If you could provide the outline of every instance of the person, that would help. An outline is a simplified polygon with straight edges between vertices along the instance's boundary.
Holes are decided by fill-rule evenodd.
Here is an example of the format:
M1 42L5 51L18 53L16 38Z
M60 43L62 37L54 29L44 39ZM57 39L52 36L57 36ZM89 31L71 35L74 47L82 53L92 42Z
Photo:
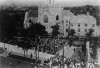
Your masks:
M67 64L66 65L65 63L64 68L67 68Z
M87 63L86 66L86 68L91 68L91 63Z
M7 48L4 48L5 52L6 55L7 53Z
M30 56L32 58L33 57L32 52Z
M81 64L81 68L85 68L83 61Z
M74 47L74 51L75 53L75 49Z
M94 67L93 63L87 63L87 68L94 68Z
M52 58L49 63L50 68L52 68Z
M70 67L71 68L75 68L73 62L71 62Z
M12 51L7 54L10 55L11 55Z
M76 68L81 68L80 63L78 61L75 65Z

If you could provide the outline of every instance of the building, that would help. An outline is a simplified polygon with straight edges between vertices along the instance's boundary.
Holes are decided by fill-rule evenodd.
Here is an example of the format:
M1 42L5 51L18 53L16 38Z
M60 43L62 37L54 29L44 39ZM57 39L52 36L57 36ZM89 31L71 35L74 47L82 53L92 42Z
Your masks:
M69 26L70 21L71 21L74 16L75 15L71 12L69 11L71 10L64 10L62 11L63 21L63 26L64 24L63 29L64 36L67 36L68 35L68 31L66 30L70 29ZM73 20L74 20L74 19L73 18Z
M73 15L75 14L69 11L71 10L64 10L61 5L57 4L54 3L54 0L48 0L48 4L44 5L39 5L38 7L38 11L30 10L28 13L27 11L25 15L24 26L25 28L30 27L31 23L29 22L33 22L33 24L35 20L35 23L40 23L46 27L46 31L49 33L53 32L52 31L52 30L51 26L56 25L58 23L60 27L59 29L60 33L61 33L65 36L69 35L68 34L68 31L66 30L71 29L75 29L76 35L81 36L85 36L85 35L89 30L90 29L92 28L94 30L93 34L94 36L98 36L100 33L100 32L97 26L97 22L96 18L95 18L88 13L87 14L87 15L82 14L80 15Z
M24 28L26 28L30 27L31 24L38 23L38 6L34 6L36 7L32 7L35 9L31 9L25 13L24 24Z
M98 27L98 33L100 33L100 26L96 26Z
M66 30L70 28L71 29L75 29L76 35L81 36L85 36L86 33L90 31L88 30L92 28L94 32L93 31L93 36L98 36L100 34L98 30L97 23L96 25L97 20L92 16L90 16L87 12L87 15L82 15L84 14L75 16L74 14L69 14L71 15L64 16L63 21L64 19L64 35L66 35Z
M57 23L62 22L62 10L63 10L61 6L62 5L56 4L54 4L54 1L50 0L47 5L41 5L37 8L39 9L38 12L38 23L39 21L42 25L46 26L46 30L49 32L52 32L52 30L51 26L55 25ZM50 1L51 1L51 2L50 3Z

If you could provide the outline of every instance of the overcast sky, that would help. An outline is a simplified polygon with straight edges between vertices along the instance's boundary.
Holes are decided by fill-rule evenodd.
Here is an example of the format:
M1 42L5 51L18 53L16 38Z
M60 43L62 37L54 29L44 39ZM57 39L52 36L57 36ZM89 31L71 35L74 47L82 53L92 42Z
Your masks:
M57 3L67 6L75 6L88 5L86 4L93 5L100 5L100 0L54 0L56 4ZM18 4L18 3L23 4L30 5L41 4L39 3L43 4L48 2L50 0L0 0L0 4L11 4L12 2Z

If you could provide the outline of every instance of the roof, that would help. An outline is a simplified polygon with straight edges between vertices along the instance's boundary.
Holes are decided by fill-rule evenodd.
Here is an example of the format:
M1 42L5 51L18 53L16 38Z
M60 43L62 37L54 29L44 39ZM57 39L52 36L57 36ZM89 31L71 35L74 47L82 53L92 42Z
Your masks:
M82 48L76 48L74 53L73 54L71 58L77 60L79 57L79 51L82 52ZM90 55L90 59L89 62L95 61ZM86 55L86 57L87 57L87 56Z
M95 23L96 25L96 19L94 17L85 15L81 14L83 15L72 16L72 18L71 22L76 23L89 23L87 24Z
M28 17L38 17L38 10L30 10L28 14Z
M79 57L78 53L79 51L82 52L82 49L80 48L76 48L74 53L73 54L71 58L74 59L78 59Z
M71 12L69 11L71 10L63 10L62 13L62 17L67 16L72 16L73 14L73 16L75 15Z

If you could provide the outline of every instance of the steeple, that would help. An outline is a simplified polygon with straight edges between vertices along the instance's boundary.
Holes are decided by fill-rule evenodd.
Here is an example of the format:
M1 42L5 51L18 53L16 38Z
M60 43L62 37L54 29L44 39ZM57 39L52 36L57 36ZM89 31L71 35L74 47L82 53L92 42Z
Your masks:
M51 5L55 4L54 3L54 0L48 0L48 4Z
M51 0L49 0L49 4L51 4Z

